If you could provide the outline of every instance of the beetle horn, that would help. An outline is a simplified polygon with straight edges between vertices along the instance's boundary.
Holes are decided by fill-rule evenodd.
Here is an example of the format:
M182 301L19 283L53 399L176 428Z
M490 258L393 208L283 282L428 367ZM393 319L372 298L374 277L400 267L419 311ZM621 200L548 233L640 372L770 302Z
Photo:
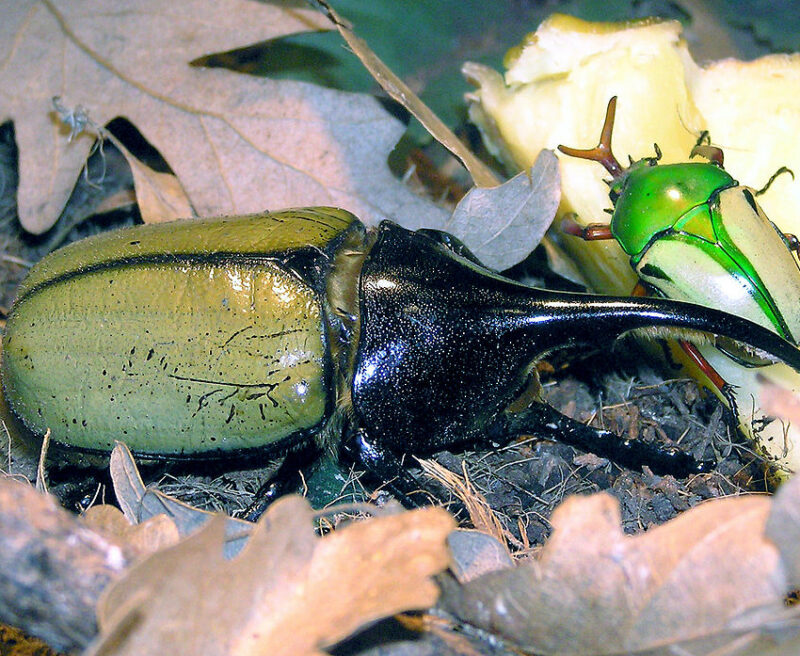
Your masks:
M546 320L553 332L552 340L556 341L559 335L569 335L567 342L595 343L604 339L614 339L631 332L653 329L662 336L672 336L676 333L708 333L737 341L764 353L771 359L780 360L800 371L800 349L768 329L742 318L714 309L690 303L654 297L608 297L550 292L536 289L539 305L555 310Z
M610 174L616 178L623 173L623 168L613 154L611 147L611 143L617 97L615 96L609 100L599 143L594 149L580 149L559 145L558 149L563 153L570 156L598 162L603 165Z

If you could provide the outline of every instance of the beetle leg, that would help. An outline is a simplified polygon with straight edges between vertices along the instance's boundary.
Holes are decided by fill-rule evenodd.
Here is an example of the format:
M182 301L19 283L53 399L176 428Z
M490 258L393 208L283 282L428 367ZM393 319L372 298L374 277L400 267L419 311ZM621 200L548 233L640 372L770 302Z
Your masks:
M767 182L762 188L755 192L755 196L759 196L764 194L769 188L772 184L781 174L786 173L790 174L793 180L795 179L794 171L785 166L781 166L770 178Z
M609 224L600 223L590 224L584 227L577 223L574 218L575 214L569 214L562 217L561 225L561 229L564 233L581 238L586 241L603 240L614 239L611 229Z
M677 340L679 346L689 358L721 393L727 401L730 408L733 413L734 417L738 416L736 400L732 386L726 382L701 353L695 345L685 340ZM640 280L634 287L631 293L632 296L647 296L648 293L646 288Z
M690 158L697 156L703 157L721 168L724 168L724 153L721 148L711 145L711 140L709 130L705 130L701 132L695 145L690 153Z
M710 145L711 141L710 132L707 130L703 130L700 134L695 144L695 147L703 145Z
M624 438L612 432L586 425L563 414L545 402L535 402L518 413L506 413L499 418L501 424L493 427L495 431L499 430L507 440L525 434L556 440L609 459L618 464L638 470L645 464L655 473L661 475L670 474L678 478L684 478L690 475L710 471L716 463L712 461L700 461L676 447L668 447Z
M720 392L726 399L735 418L738 415L738 411L735 397L733 393L733 386L726 382L700 352L695 345L685 340L678 340L678 344L684 352L700 370Z
M254 496L253 500L241 517L247 521L256 522L271 504L280 497L286 494L296 492L302 488L303 481L302 472L309 470L309 463L317 463L319 454L319 448L311 442L302 448L287 453L276 472L263 483Z
M797 236L791 233L782 233L785 240L790 250L800 255L800 241Z
M420 497L420 493L425 491L423 486L407 471L396 454L382 446L378 441L371 441L365 429L354 429L346 431L342 441L341 451L349 460L362 467L372 476L383 484L383 487L399 500L405 508L417 508L426 505L429 501Z
M724 154L721 148L707 144L697 144L692 150L690 154L690 158L696 156L703 157L721 168L723 167L724 159Z

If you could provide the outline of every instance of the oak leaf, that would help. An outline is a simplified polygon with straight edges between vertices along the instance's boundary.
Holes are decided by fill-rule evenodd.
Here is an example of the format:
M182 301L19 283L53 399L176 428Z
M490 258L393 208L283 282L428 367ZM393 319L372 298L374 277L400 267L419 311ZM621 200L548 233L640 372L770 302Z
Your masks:
M783 485L774 499L766 496L745 496L711 500L644 534L629 537L621 531L619 503L607 494L569 498L552 514L553 535L538 555L511 569L494 572L447 591L446 603L460 618L504 636L526 650L547 655L650 654L690 653L695 654L793 653L800 641L800 609L784 607L785 596L800 582L800 546L798 542L800 516L796 511L800 497L800 478Z
M429 608L436 600L439 590L430 577L446 568L449 558L445 539L456 524L443 509L430 508L358 522L320 538L314 534L312 509L302 497L287 496L274 503L258 523L241 553L231 560L224 557L225 517L218 515L193 536L142 561L104 592L97 612L102 635L89 654L124 654L161 653L167 644L172 655L317 654L369 623L404 610Z
M157 0L22 0L4 5L0 22L0 120L13 120L20 156L19 216L24 227L34 233L44 232L55 222L85 164L101 127L118 116L129 120L162 155L175 174L189 205L176 201L175 188L160 193L158 176L143 177L138 169L137 194L146 221L178 218L164 214L173 205L177 214L189 207L199 216L262 211L290 206L322 204L344 206L371 223L389 217L419 225L427 215L442 213L432 204L416 197L392 176L385 159L405 129L373 97L327 90L307 83L264 79L219 69L192 67L191 62L207 54L241 47L292 33L331 27L326 18L296 2L264 4L248 0L198 0L166 4ZM72 125L74 139L51 102L56 95L82 122Z

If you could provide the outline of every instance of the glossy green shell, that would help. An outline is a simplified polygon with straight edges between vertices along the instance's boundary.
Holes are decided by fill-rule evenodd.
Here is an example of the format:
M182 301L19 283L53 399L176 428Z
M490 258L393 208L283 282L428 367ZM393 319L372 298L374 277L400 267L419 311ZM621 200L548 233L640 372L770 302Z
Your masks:
M279 448L321 428L333 410L332 369L326 320L326 283L335 250L350 231L364 229L351 213L331 208L316 208L267 214L174 222L106 233L71 245L40 261L23 284L7 323L2 372L5 395L14 413L36 434L51 429L54 442L85 450L107 450L120 438L136 453L170 457L226 456L255 448Z
M708 202L713 195L723 189L738 184L729 174L719 167L711 164L697 163L662 165L650 166L650 160L642 160L632 165L611 191L618 196L611 225L612 233L636 266L639 257L647 246L661 233L673 227L675 223L693 209Z

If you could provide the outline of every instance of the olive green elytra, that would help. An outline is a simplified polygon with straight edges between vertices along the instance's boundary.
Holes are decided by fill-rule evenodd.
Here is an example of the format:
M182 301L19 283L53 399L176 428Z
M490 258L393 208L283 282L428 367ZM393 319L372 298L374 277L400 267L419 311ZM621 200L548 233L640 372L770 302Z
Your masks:
M56 443L91 451L109 450L114 439L123 439L134 452L166 457L227 455L256 447L275 446L320 429L331 412L333 376L326 315L325 286L335 251L350 231L364 229L351 213L329 207L266 214L176 222L113 232L63 248L41 261L25 280L8 321L3 356L3 384L10 407L32 432L42 434L49 428Z

